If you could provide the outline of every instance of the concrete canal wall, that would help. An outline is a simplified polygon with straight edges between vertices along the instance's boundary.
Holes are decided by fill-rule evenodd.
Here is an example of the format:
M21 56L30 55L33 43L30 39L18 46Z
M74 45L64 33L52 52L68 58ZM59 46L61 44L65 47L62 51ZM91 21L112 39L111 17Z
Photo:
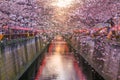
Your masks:
M77 53L81 55L91 66L92 67L106 80L120 80L120 45L119 41L107 40L103 37L92 38L88 36L76 36L72 38L71 39L70 44L71 42L73 47L74 45L75 50L76 48Z
M39 55L41 51L45 48L45 45L47 45L47 41L46 43L41 37L32 37L34 38L23 39L19 39L5 42L1 42L0 45L0 80L16 80L14 79L18 80L19 76L23 74L24 72L29 66L34 58L38 55Z

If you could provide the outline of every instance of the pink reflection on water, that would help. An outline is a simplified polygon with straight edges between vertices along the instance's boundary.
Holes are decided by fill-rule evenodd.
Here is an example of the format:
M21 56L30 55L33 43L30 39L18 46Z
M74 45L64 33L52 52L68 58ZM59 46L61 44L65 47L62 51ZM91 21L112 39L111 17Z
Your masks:
M40 78L35 80L86 80L84 75L78 66L78 65L72 56L69 56L57 54L58 55L55 55L47 56L45 61L46 61L45 65L40 76L38 77Z

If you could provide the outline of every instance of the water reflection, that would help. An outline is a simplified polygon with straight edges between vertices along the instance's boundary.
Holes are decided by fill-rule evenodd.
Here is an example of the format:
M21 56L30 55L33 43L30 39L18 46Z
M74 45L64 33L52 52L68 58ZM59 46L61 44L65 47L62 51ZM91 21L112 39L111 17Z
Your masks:
M69 56L65 56L64 54L64 56L59 54L55 54L57 55L54 55L46 57L46 64L41 75L40 79L38 80L79 80L79 77L76 72L74 68L74 61L73 57Z

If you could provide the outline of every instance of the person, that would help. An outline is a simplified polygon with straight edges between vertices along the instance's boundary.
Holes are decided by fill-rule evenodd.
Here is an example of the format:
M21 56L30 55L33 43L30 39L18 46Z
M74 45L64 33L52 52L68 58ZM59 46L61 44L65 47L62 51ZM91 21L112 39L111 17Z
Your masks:
M111 18L107 20L107 24L108 22L111 26L112 27L116 26L115 25L114 20L113 22L113 18Z
M0 28L0 42L2 40L3 36L3 32L1 26Z
M108 35L107 33L107 39L111 39L113 35L113 33L115 33L115 30L114 32L113 27L115 26L114 20L113 22L113 18L111 18L107 20L107 23L111 25L107 27L107 31Z

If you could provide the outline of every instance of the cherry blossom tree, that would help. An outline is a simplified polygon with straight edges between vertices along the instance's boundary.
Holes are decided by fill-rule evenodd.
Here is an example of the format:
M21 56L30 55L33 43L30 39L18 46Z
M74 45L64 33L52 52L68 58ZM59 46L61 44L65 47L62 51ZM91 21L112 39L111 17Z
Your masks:
M102 23L107 21L108 19L113 18L117 15L117 17L120 17L120 16L118 16L120 13L120 0L82 0L83 2L83 3L80 7L75 10L74 15L72 15L71 21L75 20L73 21L76 21L74 22L79 21L85 25L91 27L98 23Z
M46 3L41 1L43 0L1 0L0 3L0 28L3 25L15 26L30 27L34 27L38 28L42 26L43 27L47 26L46 25L45 23L46 23L48 19L49 21L49 9L45 8L44 3Z

